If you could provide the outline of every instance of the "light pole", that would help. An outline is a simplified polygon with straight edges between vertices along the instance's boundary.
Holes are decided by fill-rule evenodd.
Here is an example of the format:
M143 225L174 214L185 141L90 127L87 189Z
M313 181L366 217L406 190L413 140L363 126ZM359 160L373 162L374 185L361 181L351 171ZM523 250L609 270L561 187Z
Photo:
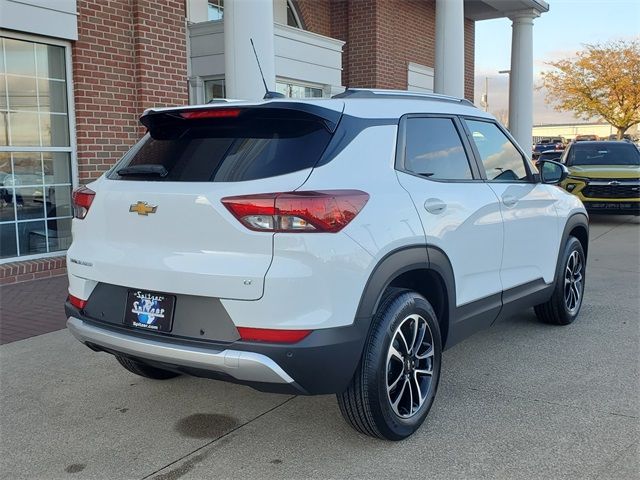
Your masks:
M511 70L501 70L497 72L500 74L506 74L508 79L508 90L507 101L508 99L507 108L507 116L506 127L509 128L508 120L510 112L510 87L511 89L510 82L510 76Z
M485 75L485 86L484 93L481 97L481 102L480 102L486 112L488 112L488 105L489 107L488 100L488 88L489 82L488 84L489 77Z

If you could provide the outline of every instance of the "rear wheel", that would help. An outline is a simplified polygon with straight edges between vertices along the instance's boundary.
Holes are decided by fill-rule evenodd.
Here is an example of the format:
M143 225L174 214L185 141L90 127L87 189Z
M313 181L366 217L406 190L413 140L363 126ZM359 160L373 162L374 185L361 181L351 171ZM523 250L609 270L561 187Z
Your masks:
M577 317L581 307L584 293L586 262L583 248L579 240L573 236L568 238L561 260L561 268L556 277L556 284L551 299L544 303L533 307L538 319L545 323L560 325L567 325L573 322Z
M392 440L401 440L415 432L425 420L434 400L439 380L442 347L439 327L434 310L425 298L413 291L394 289L383 298L373 320L372 329L367 340L360 364L347 390L337 395L341 412L349 424L360 432L371 436Z
M147 378L159 380L164 380L177 377L179 374L174 372L151 366L124 356L117 355L116 358L119 363L126 369L132 373Z

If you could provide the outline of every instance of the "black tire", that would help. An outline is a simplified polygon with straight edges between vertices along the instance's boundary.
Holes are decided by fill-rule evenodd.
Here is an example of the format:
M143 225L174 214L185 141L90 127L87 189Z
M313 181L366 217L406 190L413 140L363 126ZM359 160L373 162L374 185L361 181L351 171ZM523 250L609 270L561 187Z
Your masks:
M119 363L126 369L132 373L146 378L158 380L164 380L174 378L180 375L179 373L173 372L148 365L124 356L117 355L116 358Z
M424 421L433 403L439 382L442 350L440 331L436 314L427 300L416 292L402 289L392 289L385 294L374 317L359 366L348 388L336 396L342 415L353 428L364 434L379 438L397 441L406 438L416 431ZM398 331L411 333L412 341L404 341L405 346L412 342L411 349L402 347ZM396 349L394 353L389 348L393 345ZM414 389L418 391L418 396L414 396ZM404 393L408 386L409 393Z
M583 247L577 238L570 236L565 245L556 276L556 281L552 296L547 302L533 307L539 320L545 323L557 325L567 325L572 323L577 317L583 302L585 281L586 263ZM568 271L576 268L571 266L572 259L579 259L580 265L578 275ZM579 294L576 302L570 299L575 299L577 291ZM575 282L579 275L580 281ZM571 296L571 289L575 293Z

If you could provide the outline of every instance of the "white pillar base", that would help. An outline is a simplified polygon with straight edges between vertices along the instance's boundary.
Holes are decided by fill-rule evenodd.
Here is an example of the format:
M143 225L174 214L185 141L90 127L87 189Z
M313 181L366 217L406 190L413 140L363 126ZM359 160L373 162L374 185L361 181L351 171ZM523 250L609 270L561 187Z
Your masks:
M509 95L509 128L512 135L526 153L530 154L532 146L533 106L533 20L540 15L536 10L520 11L510 16L513 23L512 38Z
M275 90L274 22L273 1L255 0L225 0L224 7L225 77L225 86L227 98L250 100L262 99L265 93L265 89L250 41L253 40L268 89Z
M436 14L435 65L434 92L461 98L464 98L464 83L465 79L464 56L464 0L436 0Z

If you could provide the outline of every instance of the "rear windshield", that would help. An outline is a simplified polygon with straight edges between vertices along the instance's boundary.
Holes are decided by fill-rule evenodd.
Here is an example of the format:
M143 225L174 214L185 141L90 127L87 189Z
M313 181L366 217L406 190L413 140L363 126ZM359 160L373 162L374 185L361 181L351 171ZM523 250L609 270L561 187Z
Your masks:
M163 124L162 128L152 129L127 153L108 175L110 179L129 180L203 182L233 182L253 180L281 175L312 167L317 163L331 138L331 134L320 120L309 117L289 119L280 117L276 119L227 119L189 120L179 119L169 124ZM118 174L122 169L146 165L164 167L163 175L146 174L122 175Z
M566 162L568 166L587 165L640 165L640 153L634 145L624 142L617 143L609 142L597 143L575 144L570 151Z

